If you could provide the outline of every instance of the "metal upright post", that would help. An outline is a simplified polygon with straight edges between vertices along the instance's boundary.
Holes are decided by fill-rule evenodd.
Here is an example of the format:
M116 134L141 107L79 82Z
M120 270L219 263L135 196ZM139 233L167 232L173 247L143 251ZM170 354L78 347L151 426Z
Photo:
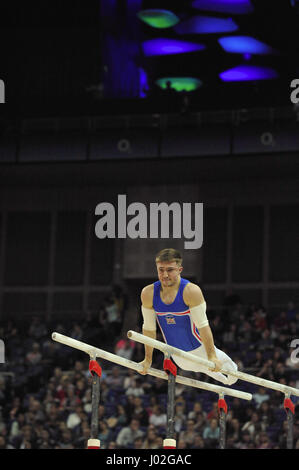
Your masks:
M225 449L226 437L226 423L227 405L224 398L224 394L219 394L218 406L219 416L220 429L219 444L220 449Z
M295 408L293 403L289 397L289 395L285 395L284 406L285 410L287 414L287 421L288 425L287 436L287 449L292 449L293 447L293 441L294 437L293 434L293 430L294 418Z
M91 427L91 436L89 440L87 445L88 449L100 449L100 441L98 438L98 412L100 396L100 379L102 372L102 370L95 357L92 357L89 363L89 369L92 376L92 404Z
M175 415L174 417L175 399L175 385L177 372L177 368L168 356L165 355L164 363L163 366L164 370L168 375L168 388L167 411L167 434L166 438L163 442L163 449L176 449L176 444L174 427L174 423Z

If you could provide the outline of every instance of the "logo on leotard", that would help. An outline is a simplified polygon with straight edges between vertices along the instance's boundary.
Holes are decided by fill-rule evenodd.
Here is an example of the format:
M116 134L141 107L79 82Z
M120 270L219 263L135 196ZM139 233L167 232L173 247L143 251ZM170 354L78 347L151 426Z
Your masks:
M166 316L166 320L167 324L176 324L175 318L172 316Z

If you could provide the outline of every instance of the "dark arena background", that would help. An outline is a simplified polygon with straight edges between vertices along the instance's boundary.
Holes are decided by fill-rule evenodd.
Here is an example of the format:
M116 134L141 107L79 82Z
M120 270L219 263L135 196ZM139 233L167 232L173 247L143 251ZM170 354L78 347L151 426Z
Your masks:
M299 2L295 0L180 0L114 0L18 2L12 1L1 7L1 36L0 194L0 449L87 449L89 440L119 455L126 448L133 457L139 448L157 452L169 437L181 453L198 449L299 449L298 395L240 380L230 388L253 395L249 401L170 381L147 375L98 357L101 373L88 362L95 358L51 339L54 331L136 363L144 360L144 345L127 337L128 330L142 333L141 290L158 279L154 256L165 247L179 249L183 256L183 277L200 286L207 304L207 314L216 346L229 355L243 373L299 390L299 37ZM192 212L193 229L202 235L202 246L186 249L186 232L177 237L174 229L182 226L178 216L187 204L203 204L203 224L198 225ZM151 203L176 204L177 213L169 213L169 234L150 238ZM126 231L133 214L118 211L119 196L126 196L126 204L139 203L147 211L142 221L148 227L145 236L130 237ZM116 225L114 236L100 238L95 229L102 215L95 210L103 202L116 211L103 228L108 232L111 223ZM218 386L224 386L206 374L177 369L180 376ZM164 371L163 353L155 348L152 367ZM169 430L171 412L175 416L171 436ZM165 342L159 328L156 340ZM139 220L135 231L143 231Z

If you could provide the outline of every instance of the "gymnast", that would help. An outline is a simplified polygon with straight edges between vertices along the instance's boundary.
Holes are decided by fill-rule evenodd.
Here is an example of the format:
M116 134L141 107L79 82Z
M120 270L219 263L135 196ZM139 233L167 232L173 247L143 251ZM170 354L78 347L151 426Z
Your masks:
M201 290L199 286L181 277L181 273L183 269L181 252L170 247L159 252L155 258L158 276L159 280L143 288L141 294L141 309L143 317L142 334L156 340L156 324L158 323L165 342L169 345L211 361L215 363L215 369L210 369L172 354L173 361L182 369L197 372L202 372L227 385L231 385L237 381L236 377L219 372L223 368L228 371L237 371L237 366L227 354L215 346L213 336L206 313L206 303ZM144 368L139 372L145 376L152 363L153 348L145 344L145 359L140 363Z

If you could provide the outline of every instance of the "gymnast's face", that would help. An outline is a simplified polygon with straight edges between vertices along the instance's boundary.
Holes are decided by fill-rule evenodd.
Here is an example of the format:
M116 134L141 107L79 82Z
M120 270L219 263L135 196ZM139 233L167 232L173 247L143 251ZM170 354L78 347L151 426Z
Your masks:
M181 273L183 268L182 267L177 265L176 261L170 262L160 262L158 261L156 265L157 265L157 269L158 277L163 287L171 287L176 285L179 281L180 277L180 273Z

